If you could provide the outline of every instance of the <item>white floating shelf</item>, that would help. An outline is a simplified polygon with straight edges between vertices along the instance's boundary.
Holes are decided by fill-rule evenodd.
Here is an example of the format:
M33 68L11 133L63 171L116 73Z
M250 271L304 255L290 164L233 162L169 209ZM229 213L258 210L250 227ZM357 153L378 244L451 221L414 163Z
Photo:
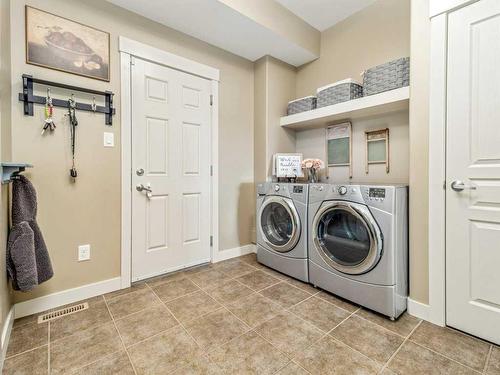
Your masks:
M295 129L307 129L323 127L330 123L341 120L351 120L393 112L404 110L409 108L409 98L410 94L409 87L405 87L396 89L377 94L348 101L337 104L286 116L280 118L280 126Z

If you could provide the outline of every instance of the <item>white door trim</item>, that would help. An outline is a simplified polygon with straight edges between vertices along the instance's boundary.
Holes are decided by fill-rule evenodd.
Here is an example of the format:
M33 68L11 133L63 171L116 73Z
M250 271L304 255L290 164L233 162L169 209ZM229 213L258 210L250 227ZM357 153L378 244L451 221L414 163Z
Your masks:
M219 78L220 74L218 69L167 52L145 44L120 36L119 45L121 68L121 148L122 174L121 189L122 197L121 210L121 288L129 287L131 283L131 266L132 246L131 238L132 232L131 217L131 204L132 200L131 191L131 179L132 167L131 163L132 149L131 129L132 131L131 116L131 60L133 56L191 74L211 80L213 101L211 119L211 140L210 144L212 175L210 191L211 195L211 234L213 238L211 250L211 259L214 260L214 254L218 253L219 248L218 225L218 111L218 92Z
M429 107L430 112L429 123L429 235L429 299L428 320L435 324L442 326L446 324L445 315L446 301L445 297L446 253L445 237L446 233L446 205L445 201L446 197L444 186L446 179L446 103L447 47L447 14L443 13L431 19L430 84Z

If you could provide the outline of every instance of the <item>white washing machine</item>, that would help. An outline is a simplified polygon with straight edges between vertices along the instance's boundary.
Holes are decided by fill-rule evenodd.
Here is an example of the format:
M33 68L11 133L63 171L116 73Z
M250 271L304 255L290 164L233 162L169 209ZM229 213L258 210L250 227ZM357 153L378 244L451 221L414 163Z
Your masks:
M345 185L311 184L309 194L309 279L312 284L330 292L394 319L406 310L408 290L408 187L401 185Z
M307 233L308 184L276 183L266 182L257 185L256 229L257 233L257 258L259 262L282 273L308 283Z

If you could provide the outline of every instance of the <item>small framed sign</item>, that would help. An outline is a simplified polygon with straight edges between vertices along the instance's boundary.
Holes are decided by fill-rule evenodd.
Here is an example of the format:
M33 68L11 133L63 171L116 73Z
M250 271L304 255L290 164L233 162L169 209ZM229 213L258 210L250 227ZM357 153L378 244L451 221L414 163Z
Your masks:
M278 153L273 155L273 175L279 178L291 178L302 177L303 175L301 166L303 155L299 153Z

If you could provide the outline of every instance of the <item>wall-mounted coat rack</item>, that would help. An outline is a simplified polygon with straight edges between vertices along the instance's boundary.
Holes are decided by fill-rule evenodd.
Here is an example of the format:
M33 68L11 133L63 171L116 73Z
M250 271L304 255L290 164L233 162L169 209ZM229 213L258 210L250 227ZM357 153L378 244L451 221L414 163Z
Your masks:
M24 163L2 162L1 164L0 162L1 174L1 182L2 184L6 184L12 181L19 173L23 172L26 168L29 168L34 167L30 164Z
M85 111L101 113L105 114L105 121L106 125L112 125L112 118L115 113L115 109L113 106L113 97L114 93L109 91L101 91L74 86L56 82L33 78L31 75L23 74L23 93L19 93L19 101L24 102L24 115L34 116L33 103L46 105L46 97L33 95L33 85L34 83L52 87L56 87L74 91L82 92L94 95L104 96L105 100L105 106L101 106L83 103L76 103L76 109L80 111ZM69 104L68 100L52 98L52 106L57 107L68 108Z

